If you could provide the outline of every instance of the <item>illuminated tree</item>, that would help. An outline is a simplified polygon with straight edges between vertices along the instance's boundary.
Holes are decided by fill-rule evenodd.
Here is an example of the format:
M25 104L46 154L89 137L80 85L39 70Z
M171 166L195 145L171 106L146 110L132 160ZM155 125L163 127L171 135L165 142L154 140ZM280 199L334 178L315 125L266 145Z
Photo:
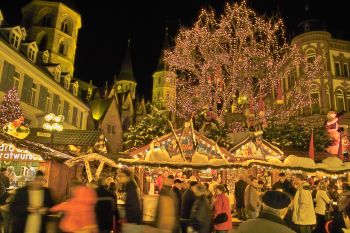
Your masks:
M172 131L168 123L168 117L165 111L158 110L156 107L151 106L152 110L152 114L147 115L137 124L133 126L130 126L128 130L124 134L124 140L123 144L125 149L130 149L130 148L143 146L149 143L154 139L158 137L162 136Z
M0 105L0 126L2 126L6 124L7 123L12 122L22 117L23 113L20 107L20 100L17 93L16 89L11 89L4 95L3 100Z
M222 123L225 115L228 111L237 111L246 115L255 115L265 120L274 117L281 120L287 119L311 103L309 92L313 78L322 75L322 62L319 56L312 62L308 62L301 49L296 46L288 45L285 38L284 24L280 18L266 18L258 15L243 2L239 3L227 4L223 15L219 17L211 10L202 10L196 23L190 28L181 28L176 38L174 48L166 51L164 60L169 70L176 72L178 76L177 83L176 105L172 108L181 117L187 119L205 108L210 109ZM281 85L284 79L293 74L297 71L301 78L297 79L289 85L291 89L284 91L290 98L287 104L283 104L282 90Z

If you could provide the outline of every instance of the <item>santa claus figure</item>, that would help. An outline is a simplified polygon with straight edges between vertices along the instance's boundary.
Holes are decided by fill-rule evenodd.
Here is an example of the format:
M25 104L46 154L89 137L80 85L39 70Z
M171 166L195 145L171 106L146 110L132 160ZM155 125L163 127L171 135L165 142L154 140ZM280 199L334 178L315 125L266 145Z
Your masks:
M340 142L346 140L345 136L344 138L341 137L341 133L343 132L344 128L339 126L338 124L339 118L344 112L338 113L337 115L337 113L333 111L329 111L327 114L327 121L325 122L325 126L326 130L332 141L332 144L327 148L327 152L333 155L338 155L339 149L341 149L341 151L345 151L345 147L346 143L342 143ZM342 146L342 148L338 147Z

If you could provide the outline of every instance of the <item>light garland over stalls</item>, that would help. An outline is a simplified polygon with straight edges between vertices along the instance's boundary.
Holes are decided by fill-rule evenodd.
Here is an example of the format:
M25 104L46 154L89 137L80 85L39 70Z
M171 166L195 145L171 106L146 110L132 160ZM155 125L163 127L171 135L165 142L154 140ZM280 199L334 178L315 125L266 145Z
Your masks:
M177 84L176 105L171 107L181 117L187 119L204 108L211 109L223 122L224 116L231 106L241 102L252 103L251 109L261 118L266 119L274 117L280 120L284 120L297 113L305 106L310 105L311 101L309 93L313 78L323 75L323 66L320 56L317 56L314 62L308 63L307 58L297 46L291 46L286 43L284 24L280 18L267 18L258 16L243 0L241 4L227 4L223 15L218 18L212 10L202 10L197 21L192 28L181 28L175 41L176 45L173 49L165 51L165 62L169 70L178 74ZM282 100L275 101L278 96L277 91L283 89L277 86L282 84L285 79L296 72L302 76L289 85L290 103L281 106ZM259 108L259 98L263 99L266 104L265 111ZM248 100L253 97L253 101Z

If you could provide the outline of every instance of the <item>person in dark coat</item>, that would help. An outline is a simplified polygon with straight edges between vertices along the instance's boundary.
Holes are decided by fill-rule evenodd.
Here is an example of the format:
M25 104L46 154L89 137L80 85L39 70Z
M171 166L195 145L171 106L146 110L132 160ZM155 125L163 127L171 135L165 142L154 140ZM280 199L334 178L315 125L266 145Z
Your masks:
M134 233L139 232L143 229L139 226L141 224L142 220L142 216L140 200L140 191L136 183L132 178L132 174L130 170L126 169L123 169L119 172L118 177L118 182L124 185L125 189L126 196L125 203L125 211L127 224L124 224L123 228L123 232Z
M195 188L196 201L195 201L191 210L190 218L191 220L191 224L194 230L199 233L210 233L211 231L211 219L212 213L210 209L210 206L209 201L206 195L207 189L205 185L199 184L198 184L196 190Z
M187 227L189 226L190 220L190 216L192 207L196 199L194 192L198 183L197 181L191 181L190 183L190 187L184 192L182 200L181 213L181 225L182 233L187 233Z
M245 219L245 213L244 206L245 208L244 198L245 190L248 184L247 183L243 178L244 177L240 177L240 179L235 183L234 196L235 194L236 203L236 207L238 211L240 220L241 219Z
M294 233L296 232L286 226L283 220L284 217L287 212L289 206L291 202L290 197L286 194L282 192L278 191L267 191L263 197L263 209L261 213L258 218L248 220L240 224L240 225L236 232L239 233L265 233L269 232L274 233Z
M116 207L116 198L114 194L108 190L103 178L101 178L98 182L98 187L96 188L96 192L98 197L96 206L95 210L96 212L97 220L99 231L99 233L108 233L112 231L113 230L114 222L119 220L119 216L118 211Z
M14 221L13 226L13 233L45 233L46 229L47 217L48 209L52 207L54 204L51 194L48 188L44 187L45 179L43 171L37 171L35 179L26 186L17 190L13 201L10 206L10 212L12 216Z
M285 192L291 195L292 196L294 196L296 192L296 190L293 185L289 180L287 180L285 173L281 172L280 174L279 172L279 181L274 184L272 188L274 190L279 190L283 192Z
M178 207L177 211L178 209L177 216L179 216L180 218L181 212L182 196L182 191L183 181L179 179L175 179L174 182L173 188L172 188L174 192L175 193L177 198Z

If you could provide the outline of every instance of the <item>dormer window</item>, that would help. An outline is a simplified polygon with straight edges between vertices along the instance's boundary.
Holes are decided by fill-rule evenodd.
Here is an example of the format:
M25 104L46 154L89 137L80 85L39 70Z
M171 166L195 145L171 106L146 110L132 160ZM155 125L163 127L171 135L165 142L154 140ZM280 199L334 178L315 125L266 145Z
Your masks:
M74 96L78 96L78 91L79 85L77 80L73 85L73 94Z
M22 37L21 38L23 41L26 40L27 33L24 27L22 27L21 30Z
M69 90L70 83L71 79L69 75L66 75L64 79L64 88L68 90Z
M58 82L59 83L60 82L61 72L61 67L58 65L55 69L54 73L54 77L57 83Z
M20 41L20 37L17 33L13 32L12 32L10 36L10 44L13 46L18 49L19 47Z
M29 56L28 56L31 61L35 61L36 52L31 48L29 48Z
M42 59L43 63L48 63L49 57L49 53L47 49L46 51L44 51L42 55Z

